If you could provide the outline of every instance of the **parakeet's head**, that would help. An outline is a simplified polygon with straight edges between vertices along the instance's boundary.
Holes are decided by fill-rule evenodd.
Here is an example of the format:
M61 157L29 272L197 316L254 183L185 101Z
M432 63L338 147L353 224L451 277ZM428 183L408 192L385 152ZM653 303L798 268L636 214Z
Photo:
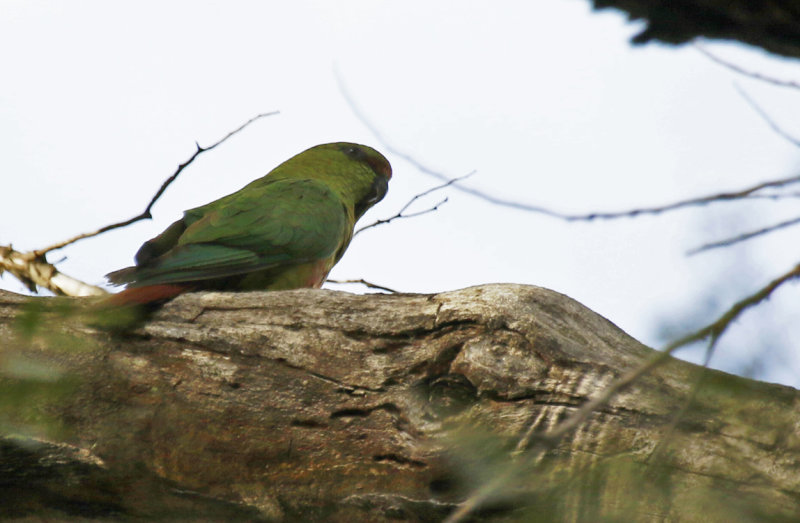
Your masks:
M391 166L387 159L379 152L367 146L351 143L345 143L329 144L334 145L347 156L355 162L368 165L375 175L369 188L363 196L356 202L355 209L356 221L372 206L383 199L388 189L388 183L392 175L392 171Z
M309 177L323 181L340 194L343 200L353 206L356 221L372 206L385 196L392 173L391 165L385 157L373 148L363 145L345 142L318 145L306 150L291 158L276 168L270 177Z

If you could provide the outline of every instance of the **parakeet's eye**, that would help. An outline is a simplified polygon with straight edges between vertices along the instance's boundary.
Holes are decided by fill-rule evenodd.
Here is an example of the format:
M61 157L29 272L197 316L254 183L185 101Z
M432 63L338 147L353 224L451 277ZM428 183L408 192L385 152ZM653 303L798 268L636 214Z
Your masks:
M343 148L343 152L349 156L357 160L362 160L366 158L366 154L363 149L353 145L348 145Z
M338 150L354 160L369 165L372 170L376 173L390 179L392 174L390 165L387 159L379 153L365 146L360 146L357 144L344 143L338 144Z

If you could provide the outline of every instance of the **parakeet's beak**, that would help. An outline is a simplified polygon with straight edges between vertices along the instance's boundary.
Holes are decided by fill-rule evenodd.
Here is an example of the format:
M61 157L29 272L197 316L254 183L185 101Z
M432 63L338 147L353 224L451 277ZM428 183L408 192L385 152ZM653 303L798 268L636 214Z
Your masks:
M366 210L376 203L382 200L388 191L388 178L382 175L377 175L374 179L369 191L361 200L356 203L355 210L356 219L363 215Z
M386 194L388 190L388 178L381 176L377 176L372 185L371 196L368 202L370 206L382 200Z

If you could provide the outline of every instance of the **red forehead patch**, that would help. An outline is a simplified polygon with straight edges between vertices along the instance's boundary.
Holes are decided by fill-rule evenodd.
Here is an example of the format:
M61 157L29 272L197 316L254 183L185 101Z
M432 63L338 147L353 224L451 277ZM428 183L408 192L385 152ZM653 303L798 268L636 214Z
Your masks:
M391 179L392 173L391 166L387 159L380 155L372 155L367 157L367 162L375 172L384 175L387 179Z

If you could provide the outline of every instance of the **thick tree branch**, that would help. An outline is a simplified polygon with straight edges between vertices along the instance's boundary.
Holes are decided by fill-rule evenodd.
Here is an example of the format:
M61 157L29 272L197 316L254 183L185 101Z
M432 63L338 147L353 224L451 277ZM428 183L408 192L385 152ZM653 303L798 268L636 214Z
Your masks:
M497 475L466 498L454 512L446 519L444 523L455 523L463 521L499 492L508 487L513 480L518 478L520 470L532 465L540 458L541 452L553 449L567 436L576 430L620 393L638 382L641 378L672 359L671 354L685 346L705 339L709 340L704 369L711 357L714 348L722 335L735 320L747 309L769 298L774 291L786 282L800 277L800 263L792 270L777 278L756 292L734 304L715 321L674 341L643 364L630 370L593 398L586 402L571 415L547 432L536 432L539 426L537 418L532 421L516 445L515 454L522 455L521 467L509 468L505 473ZM677 423L696 396L701 381L696 381L684 405L673 418L664 432L665 437L669 437L674 431ZM658 449L662 438L655 447L654 454Z
M684 423L675 424L669 452L662 452L656 470L647 459L673 422L676 408L688 398L699 367L673 359L656 367L654 353L578 303L553 291L521 285L487 285L434 295L358 295L320 290L238 293L189 293L168 303L137 331L115 338L48 313L30 316L32 302L46 312L48 300L0 292L0 331L16 357L36 358L55 350L62 374L75 377L77 385L58 405L36 409L54 415L70 429L64 441L46 445L0 437L0 460L7 465L0 487L0 517L87 518L189 519L295 521L440 521L466 503L477 479L488 472L501 484L510 476L514 482L477 504L476 517L572 521L689 519L701 512L708 521L763 521L764 513L788 520L800 510L796 465L800 452L796 440L798 391L708 370L702 394L695 394ZM621 395L616 393L553 446L553 436L614 380L637 375ZM528 430L530 445L508 465L508 453ZM738 313L760 300L781 283L777 282L737 307ZM472 448L462 435L487 434L478 447ZM65 352L64 345L88 348ZM24 338L15 329L26 324Z

